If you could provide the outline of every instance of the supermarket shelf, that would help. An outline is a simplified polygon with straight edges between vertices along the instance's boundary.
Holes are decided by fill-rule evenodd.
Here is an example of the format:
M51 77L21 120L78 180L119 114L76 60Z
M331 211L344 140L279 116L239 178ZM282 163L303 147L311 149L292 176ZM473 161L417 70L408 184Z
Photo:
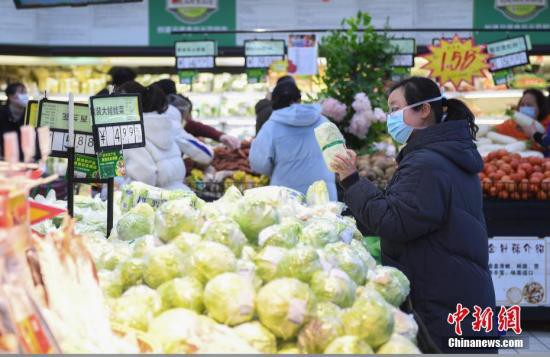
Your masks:
M524 90L522 89L510 89L508 90L488 90L482 91L460 92L446 92L445 94L447 98L453 98L476 99L499 98L521 98ZM546 96L549 92L544 91Z

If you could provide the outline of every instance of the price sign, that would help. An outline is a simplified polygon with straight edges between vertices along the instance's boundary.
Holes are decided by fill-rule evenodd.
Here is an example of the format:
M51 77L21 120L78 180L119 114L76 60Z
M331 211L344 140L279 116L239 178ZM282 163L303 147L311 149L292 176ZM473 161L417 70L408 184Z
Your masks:
M436 79L442 85L451 82L456 88L463 82L473 84L474 77L484 77L484 71L490 67L487 62L489 55L484 51L484 47L475 45L472 38L462 39L455 35L451 40L441 38L438 45L429 46L430 53L423 56L429 61L422 68L430 71L429 77Z
M144 128L142 119L143 115L141 107L141 102L139 94L126 94L122 95L100 96L91 97L90 99L93 124L93 132L96 148L99 153L108 150L137 148L145 146Z
M215 67L215 57L217 54L217 45L216 41L206 40L208 41L184 41L175 43L176 66L178 70L193 69L210 69Z
M508 69L529 64L529 58L526 52L520 52L503 56L490 58L489 61L491 67L491 71L499 71L504 69Z
M51 152L51 156L56 157L67 157L67 146L69 142L68 125L68 102L58 101L54 101L45 99L39 102L38 117L38 126L50 126ZM88 105L84 104L74 103L74 110L75 153L93 155L95 154L95 149L93 145L93 134L91 117ZM92 146L85 145L85 143L92 143ZM77 144L82 142L82 146Z
M277 56L247 56L246 59L246 68L269 68L273 62L278 61L284 60L284 56L280 56L276 55Z
M245 50L246 66L248 68L269 68L273 62L284 60L285 50L285 40L246 40L244 43Z
M527 52L530 48L530 42L527 36L520 36L518 37L512 38L494 42L487 44L487 52L493 56L493 57L489 59L490 69L493 73L499 71L529 64L529 57Z
M414 55L416 52L416 48L415 39L390 39L390 45L397 49L397 53L394 55L393 60L392 67L401 68L407 68L414 67Z

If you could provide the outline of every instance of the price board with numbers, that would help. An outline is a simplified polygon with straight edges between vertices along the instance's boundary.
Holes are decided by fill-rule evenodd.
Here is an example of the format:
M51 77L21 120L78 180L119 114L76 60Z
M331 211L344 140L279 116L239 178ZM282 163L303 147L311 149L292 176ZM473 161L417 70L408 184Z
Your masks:
M211 69L215 67L215 57L217 54L217 42L212 40L202 40L200 41L180 41L175 43L176 68L180 70Z
M391 46L395 48L396 52L393 57L392 67L397 68L407 68L414 67L414 56L416 52L416 42L414 38L402 38L398 39L390 39Z
M487 44L487 52L493 56L489 59L490 69L491 72L496 72L530 64L529 57L527 52L530 47L530 42L527 36L520 36L518 37L505 39Z
M285 50L285 40L246 40L244 42L246 62L245 62L246 68L269 68L273 62L284 60Z
M129 149L145 146L145 140L143 119L143 115L141 105L141 99L139 94L125 94L121 95L101 96L90 97L90 102L93 121L93 133L97 152L118 149Z
M67 157L67 145L69 144L68 121L68 102L48 100L49 99L40 100L38 112L38 126L50 126L50 134L51 156L58 157ZM95 151L92 127L92 122L88 105L84 104L74 103L74 128L75 138L74 136L75 153L89 155L95 155Z

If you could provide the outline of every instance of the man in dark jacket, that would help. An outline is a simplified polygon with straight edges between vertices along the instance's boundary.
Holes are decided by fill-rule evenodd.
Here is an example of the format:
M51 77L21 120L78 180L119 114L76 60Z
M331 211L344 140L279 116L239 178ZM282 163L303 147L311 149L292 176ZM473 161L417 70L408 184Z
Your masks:
M483 169L483 162L474 145L466 120L441 123L416 132L398 156L399 168L384 192L367 180L359 180L357 173L345 178L341 184L345 189L345 201L357 219L381 237L382 264L394 266L404 272L411 282L411 298L415 309L421 317L435 342L443 352L476 352L472 349L461 350L448 348L448 337L455 337L454 325L447 322L448 315L455 312L459 303L470 309L470 313L461 323L464 336L487 336L485 332L476 332L472 330L474 306L495 308L495 298L492 280L488 268L488 240L482 208L482 192L477 174ZM494 351L485 349L479 352L489 353ZM498 327L494 324L493 331Z
M9 84L6 89L6 93L8 100L5 106L0 107L0 156L3 156L3 134L10 132L17 132L18 136L20 135L19 130L24 123L24 117L26 108L28 101L28 95L25 86L21 83L18 82ZM21 148L19 144L19 151L21 155Z

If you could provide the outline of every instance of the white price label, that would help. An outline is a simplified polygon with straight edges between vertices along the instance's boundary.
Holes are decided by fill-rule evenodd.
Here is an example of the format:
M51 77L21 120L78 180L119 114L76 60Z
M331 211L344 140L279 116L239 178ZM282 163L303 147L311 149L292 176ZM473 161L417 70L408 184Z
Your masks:
M210 56L206 56L202 57L177 57L177 69L197 69L210 68L214 68L214 57Z
M82 134L76 134L75 137L75 152L77 153L84 154L86 151L86 135Z
M414 55L410 54L397 54L393 56L393 61L392 66L395 67L413 67L414 65Z
M64 133L62 132L54 131L53 134L52 151L65 151L64 142Z
M85 154L89 154L91 155L95 154L94 142L93 137L92 135L87 135L86 137L86 141Z
M250 56L246 57L246 67L249 68L269 68L272 63L283 59L283 56Z
M523 65L529 64L529 60L526 52L519 52L521 53L516 53L500 57L491 58L490 61L492 71L496 71L504 69L511 68Z
M114 145L122 145L121 128L122 127L116 126L112 128L113 129Z
M134 135L133 135L135 139L133 142L137 143L135 144L143 143L143 138L142 134L141 125L139 124L135 124L134 127Z

